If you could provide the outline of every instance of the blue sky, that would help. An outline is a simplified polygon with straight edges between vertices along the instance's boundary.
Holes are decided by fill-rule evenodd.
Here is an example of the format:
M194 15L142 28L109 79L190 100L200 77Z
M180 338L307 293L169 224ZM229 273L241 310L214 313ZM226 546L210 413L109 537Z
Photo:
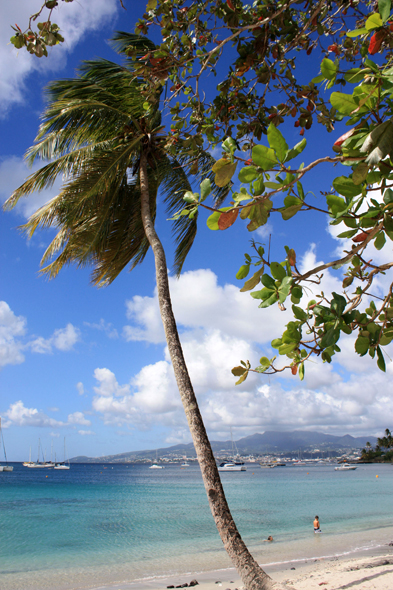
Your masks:
M1 213L0 354L0 408L8 457L12 460L26 460L31 445L34 459L39 437L49 456L51 445L61 457L64 435L70 457L78 455L98 456L140 449L157 448L191 440L172 373L159 316L155 292L154 266L151 254L131 274L125 271L109 288L99 290L89 285L89 270L69 267L51 283L38 275L40 259L54 232L41 232L28 241L16 229L37 208L57 192L60 183L47 193L36 194L22 201L13 212ZM265 244L272 233L272 260L283 260L284 244L296 249L302 269L337 256L338 242L323 215L299 215L288 223L274 216L258 235L250 235L242 221L225 232L208 231L202 212L198 236L179 280L170 277L174 307L190 372L210 437L227 440L231 427L236 438L267 430L312 429L336 434L379 435L393 423L392 385L393 363L388 363L387 374L382 374L368 357L360 358L353 351L353 338L346 338L333 366L315 361L307 365L305 382L288 374L280 377L252 376L238 388L230 371L242 358L256 364L261 354L269 355L269 343L292 317L276 308L261 310L248 293L241 294L235 275L249 249L251 236ZM24 28L32 11L40 6L40 0L14 0L1 6L0 43L1 112L0 195L2 203L29 173L22 156L34 140L43 106L43 88L51 79L73 77L80 60L100 57L117 60L107 41L115 30L133 31L135 20L144 13L145 0L127 1L125 12L117 0L93 0L81 0L60 6L55 20L60 26L66 39L64 46L51 49L49 58L40 60L7 44L13 22ZM309 147L303 158L307 164L320 155L331 155L331 145L342 131L328 135L314 130L308 133ZM327 167L316 169L305 182L306 189L314 192L317 198L320 190L328 190L332 178L338 174ZM162 211L157 226L171 264L173 250L169 222ZM340 291L340 274L325 272L321 288L326 292ZM289 125L285 131L288 144L299 142L298 130ZM391 243L374 256L391 256ZM384 290L383 282L375 287Z

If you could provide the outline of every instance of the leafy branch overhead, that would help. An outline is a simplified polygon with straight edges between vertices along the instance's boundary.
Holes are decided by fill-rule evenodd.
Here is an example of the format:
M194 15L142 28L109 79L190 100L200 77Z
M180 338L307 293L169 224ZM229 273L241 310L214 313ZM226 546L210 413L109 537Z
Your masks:
M134 60L143 108L147 116L159 108L170 122L165 137L165 150L174 157L187 154L190 172L199 182L184 193L182 206L171 216L175 223L195 219L202 208L208 212L207 225L211 230L222 231L245 221L248 233L263 227L274 214L294 226L304 214L325 215L332 226L341 226L342 256L302 273L293 246L282 244L282 259L272 261L263 246L254 242L236 277L244 282L241 291L249 291L262 309L275 305L289 316L285 331L270 343L276 355L263 356L257 368L244 361L232 371L241 384L250 372L273 373L288 368L303 379L306 360L316 356L329 363L339 351L343 334L354 338L354 353L374 357L379 368L385 372L388 356L386 347L393 341L392 249L393 229L393 20L391 0L367 1L341 0L299 3L295 0L245 3L241 0L192 1L178 0L148 0L144 16L136 23L135 32L141 39L152 32L162 40L141 54L133 43L123 49L129 60ZM332 183L311 193L308 188L311 170L331 166ZM319 292L324 271L335 270L343 282L340 292L329 293ZM307 132L316 126L326 153L316 160L307 144ZM201 153L221 147L223 151L208 173L201 174ZM228 202L209 200L217 188L229 194ZM20 29L16 41L29 47L27 36L23 42ZM299 132L298 142L286 139ZM310 288L317 289L317 295L310 295ZM44 26L42 36L49 35Z

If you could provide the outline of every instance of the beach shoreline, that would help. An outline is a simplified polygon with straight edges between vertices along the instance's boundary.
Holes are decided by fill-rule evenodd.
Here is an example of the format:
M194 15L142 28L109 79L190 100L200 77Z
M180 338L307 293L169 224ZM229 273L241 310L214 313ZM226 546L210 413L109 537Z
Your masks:
M294 590L311 590L321 588L328 590L348 590L352 589L363 590L393 590L393 543L385 546L361 551L357 554L314 558L306 558L300 561L290 561L273 564L261 564L263 568L274 581ZM197 572L185 574L151 578L94 587L90 590L162 590L195 587L200 590L244 590L242 582L234 567L204 572Z

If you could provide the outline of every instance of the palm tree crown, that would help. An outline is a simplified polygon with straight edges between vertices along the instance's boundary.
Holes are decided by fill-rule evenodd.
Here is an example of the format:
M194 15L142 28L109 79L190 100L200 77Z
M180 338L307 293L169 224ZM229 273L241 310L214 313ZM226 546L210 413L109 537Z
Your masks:
M149 39L125 33L117 33L114 39L116 48L120 54L127 56L129 46L133 48L132 59L127 58L123 66L103 59L83 62L78 78L52 82L47 89L48 102L35 143L26 154L31 165L37 158L50 161L26 180L6 202L6 208L12 208L20 197L51 186L60 174L64 180L61 192L33 214L23 228L30 237L38 227L58 227L58 233L45 252L41 262L47 265L40 271L54 278L64 265L75 262L80 266L93 265L92 281L99 286L111 283L128 264L133 268L144 259L149 247L141 219L139 170L139 160L142 149L147 154L150 209L152 220L156 217L158 190L162 192L169 217L181 207L184 192L192 189L187 176L194 158L178 151L176 158L168 153L159 107L159 99L162 88L156 92L157 99L147 110L140 95L144 82L136 76L135 67L140 57L156 47ZM179 274L196 235L197 219L196 215L191 219L186 216L179 217L172 225L176 246L174 269ZM201 150L198 160L200 177L211 175L212 157ZM225 196L225 191L213 185L215 198L219 203Z

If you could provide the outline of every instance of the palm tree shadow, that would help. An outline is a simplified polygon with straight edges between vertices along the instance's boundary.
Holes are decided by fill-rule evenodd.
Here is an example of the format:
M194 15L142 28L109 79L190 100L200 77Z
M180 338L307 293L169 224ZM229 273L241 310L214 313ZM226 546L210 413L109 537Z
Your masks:
M391 570L386 570L382 572L376 573L373 575L364 577L347 584L340 586L338 586L331 590L346 590L352 588L353 588L359 585L378 578L387 574L393 574L393 569L389 569Z

